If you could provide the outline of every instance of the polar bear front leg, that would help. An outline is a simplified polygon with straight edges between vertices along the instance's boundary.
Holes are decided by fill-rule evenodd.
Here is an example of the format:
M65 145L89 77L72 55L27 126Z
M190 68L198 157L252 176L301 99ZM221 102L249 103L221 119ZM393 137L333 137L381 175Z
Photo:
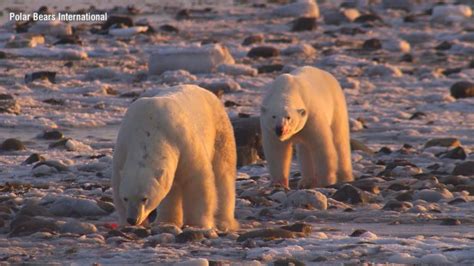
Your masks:
M292 154L292 145L291 141L281 141L275 137L273 132L266 132L266 130L262 130L262 141L264 152L265 157L267 162L268 169L272 178L274 184L280 185L286 188L289 188L289 181L288 179L290 170Z
M214 182L214 176L210 162L209 164L204 166L200 169L193 168L189 170L190 175L183 187L183 192L184 225L187 225L196 227L209 229L214 227L214 216L217 206L217 194Z
M320 125L309 127L308 131L311 137L308 141L308 148L310 150L314 168L314 175L316 187L323 187L337 183L336 173L338 160L336 150L334 146L331 128L329 126L318 124Z
M159 204L158 210L157 223L169 223L174 224L179 227L182 227L183 223L183 213L182 196L182 192L180 187L176 185L173 185L170 191L163 201Z
M311 155L311 151L303 144L297 144L296 146L299 165L300 165L301 179L298 183L298 188L301 189L312 188L316 186L316 181L314 173L314 163Z

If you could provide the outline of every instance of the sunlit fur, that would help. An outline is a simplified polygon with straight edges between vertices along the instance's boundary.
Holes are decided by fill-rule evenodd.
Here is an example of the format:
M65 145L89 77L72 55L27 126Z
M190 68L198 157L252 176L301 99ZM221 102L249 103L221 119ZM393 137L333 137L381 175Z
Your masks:
M270 173L275 183L288 187L288 179L292 155L292 147L296 145L302 176L299 186L304 188L313 187L320 187L353 180L352 171L347 107L342 89L335 78L327 72L313 67L301 67L290 73L281 75L267 86L261 109L261 122L264 151Z
M215 95L197 86L191 85L183 85L170 88L158 96L139 99L130 106L120 128L114 153L113 164L113 194L121 225L127 224L127 219L137 219L137 224L142 224L151 212L158 207L158 222L174 223L178 226L186 225L207 228L217 227L222 230L234 230L238 228L238 224L234 218L235 198L236 150L232 127L222 104Z

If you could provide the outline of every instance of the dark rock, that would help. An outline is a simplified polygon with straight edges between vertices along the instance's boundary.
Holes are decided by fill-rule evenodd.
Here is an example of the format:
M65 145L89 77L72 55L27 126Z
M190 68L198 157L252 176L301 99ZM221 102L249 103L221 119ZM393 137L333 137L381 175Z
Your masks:
M427 116L426 113L422 112L415 112L409 119L409 120L420 119L425 118Z
M387 189L388 190L400 191L405 190L409 190L410 188L410 186L405 184L397 183L393 183L395 184L391 184Z
M470 176L474 175L474 161L468 161L461 163L456 165L456 166L454 169L452 174L455 175L459 175Z
M408 14L410 15L405 16L403 20L406 23L413 23L417 21L417 19L418 15L414 14Z
M367 232L368 232L367 230L363 229L357 229L349 236L352 237L358 237L362 235Z
M375 14L365 14L358 17L354 20L354 22L359 23L376 22L383 22L382 18L379 16Z
M173 33L178 33L179 31L180 30L176 27L168 24L166 24L159 27L159 28L161 31Z
M411 203L407 202L401 202L397 200L390 200L384 205L383 210L388 210L400 212L405 211L412 207L413 206Z
M6 57L6 53L2 51L0 51L0 59L5 59Z
M120 25L120 24L124 25L128 27L132 27L134 24L133 25L133 21L130 17L124 16L118 16L115 15L108 17L107 21L102 25L102 29L104 30L108 30L111 27L115 25Z
M474 97L474 83L467 81L459 81L452 85L450 89L451 95L452 96L457 99L462 98Z
M452 74L456 74L461 72L464 69L460 67L456 68L449 68L442 71L442 74L446 76L448 76Z
M292 26L291 31L295 32L306 31L310 31L315 29L316 27L316 18L314 17L301 17L296 19L292 22Z
M45 161L45 158L39 154L38 153L34 153L32 154L21 164L25 165L32 164L39 161Z
M456 198L448 202L448 204L452 205L464 203L468 202L465 200L467 199L462 198Z
M455 175L450 175L452 176L447 176L440 179L440 183L441 182L444 184L450 184L455 186L467 183L469 179L468 179L464 177Z
M66 67L70 68L75 64L71 61L67 62L63 65Z
M259 74L268 73L277 72L282 71L282 70L284 66L283 64L271 64L269 65L263 65L258 67L257 69Z
M273 266L303 266L307 265L303 262L294 258L283 258L285 259L280 259L276 260L273 262Z
M227 107L234 107L241 106L241 105L233 101L227 100L224 102L224 106Z
M48 79L51 83L55 83L56 72L50 71L39 71L37 72L36 72L25 74L25 83L29 83L33 81L39 79L44 80Z
M268 58L272 57L279 56L280 53L279 50L273 47L269 46L261 46L253 48L248 52L247 56L251 58Z
M54 167L56 170L61 171L69 171L69 168L65 165L58 161L52 160L47 160L45 161L41 161L33 166L33 169L38 167L42 165L46 165L50 167Z
M440 155L441 158L457 159L461 160L465 160L467 157L465 150L460 146L441 154Z
M234 134L236 142L237 147L238 167L242 166L255 163L259 158L264 158L262 143L262 138L260 126L260 117L252 117L248 118L231 119L232 125L234 129Z
M246 239L248 240L243 241L242 246L244 248L256 248L257 246L257 244L255 240L251 239Z
M180 10L176 15L175 18L178 20L190 19L191 18L191 14L189 9L184 9Z
M380 189L377 183L372 179L360 179L356 181L351 183L354 186L365 191L376 194L380 193Z
M151 235L151 231L148 229L144 228L140 226L128 226L124 228L121 231L125 233L131 233L135 235L136 237L141 238L145 238Z
M99 200L97 201L96 201L98 206L103 210L110 214L111 212L112 214L115 210L115 207L113 203L100 200Z
M64 138L56 142L54 142L49 144L49 148L64 148L66 143L68 143L66 142L72 139L70 138Z
M396 196L395 199L399 201L412 201L413 199L413 193L412 191L408 191L403 193L402 193Z
M17 214L17 216L28 216L32 217L37 216L45 216L43 217L51 216L51 214L48 210L48 209L40 205L36 204L25 204L19 211Z
M103 237L107 238L114 237L120 237L124 239L131 240L135 240L134 236L129 234L127 234L119 230L111 230Z
M252 231L250 231L240 235L237 239L237 242L242 242L247 240L248 239L258 238L269 239L291 238L295 238L297 234L297 233L289 231L284 229L278 228L269 228L267 229L260 229Z
M261 34L255 34L257 35L253 35L246 37L242 43L243 46L248 46L254 44L262 43L264 40L264 36Z
M360 141L354 139L350 139L350 143L351 149L352 151L357 150L363 151L364 152L370 155L373 155L374 153L373 151Z
M301 233L305 235L310 235L312 231L312 227L310 224L302 223L295 223L295 224L283 226L280 228L282 229L294 232Z
M51 98L43 100L44 103L47 103L53 105L65 105L65 100L61 99L58 99Z
M352 204L366 203L368 200L368 196L364 191L349 184L345 184L339 189L336 192L333 196L333 199L343 202L346 202Z
M189 230L181 233L176 236L176 243L182 243L199 241L203 240L205 237L204 238L204 233L200 231L195 231Z
M400 61L404 62L408 62L410 63L414 62L414 59L412 54L405 54L401 57Z
M365 40L362 46L363 49L373 51L378 50L382 48L382 44L380 40L375 38Z
M463 185L465 184L461 185L457 185L454 190L455 191L465 191L469 192L469 193L471 196L474 195L474 185L472 184Z
M141 92L135 91L129 91L131 92L126 92L119 95L120 98L135 98L140 96Z
M72 35L68 36L63 36L57 41L52 45L60 45L69 44L82 46L83 43L82 42L79 37L80 36L75 35Z
M55 140L62 139L64 137L63 133L58 130L47 130L49 131L45 131L42 136L43 139L51 140Z
M59 226L52 220L48 220L35 217L25 216L17 216L10 224L10 230L9 237L16 237L27 236L33 234L37 232L48 232L53 233L59 231Z
M382 154L391 154L392 152L392 151L389 147L385 147L385 146L381 148L380 149L377 153Z
M8 94L0 94L0 113L10 113L18 115L21 111L21 108L18 102L16 101L12 95Z
M450 226L457 225L461 225L461 221L459 219L451 218L446 218L442 220L441 225L446 225Z
M26 148L24 144L20 140L13 138L8 138L10 139L6 139L2 144L1 143L0 150L7 151L13 151L26 150Z
M434 48L437 50L447 50L451 49L452 45L452 43L447 41L443 41L443 42L439 44Z
M432 139L427 142L426 143L424 147L427 148L435 146L444 147L457 147L461 145L460 141L456 138L435 138L437 139Z
M214 93L214 94L220 98L224 93L230 93L235 92L240 90L240 85L236 82L232 80L223 80L225 81L208 82L204 82L199 84L199 87L200 86Z

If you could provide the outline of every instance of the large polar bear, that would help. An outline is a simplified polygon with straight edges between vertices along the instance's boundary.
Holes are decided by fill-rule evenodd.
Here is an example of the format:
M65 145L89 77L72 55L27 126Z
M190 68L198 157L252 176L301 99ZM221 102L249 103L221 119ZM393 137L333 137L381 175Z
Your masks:
M267 86L261 109L261 123L264 153L268 163L269 170L274 182L288 188L289 184L288 179L291 162L293 144L296 144L297 154L301 169L302 178L299 184L300 188L320 187L353 180L352 171L348 120L348 116L345 98L341 88L336 79L329 73L314 67L305 66L297 69L288 74L281 75Z
M222 230L236 230L239 224L234 220L236 164L236 149L232 126L222 104L217 97L210 92L195 85L182 85L170 88L154 97L137 99L128 109L121 125L118 136L113 158L113 175L112 179L114 203L118 212L121 226L127 224L136 225L142 224L151 212L158 208L158 222L173 223L179 226L186 225L204 228L216 227Z

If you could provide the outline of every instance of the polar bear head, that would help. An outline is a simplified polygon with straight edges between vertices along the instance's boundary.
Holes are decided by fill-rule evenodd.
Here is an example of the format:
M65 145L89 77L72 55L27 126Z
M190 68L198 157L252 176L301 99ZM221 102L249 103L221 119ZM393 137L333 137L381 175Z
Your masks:
M155 211L161 202L169 192L171 188L174 179L175 167L168 167L160 163L152 168L142 163L138 163L133 167L125 167L122 172L121 185L120 183L119 195L125 207L126 213L125 213L127 223L131 225L141 225L147 218L151 212Z
M298 88L300 85L290 74L283 74L268 86L266 95L262 103L261 110L261 120L262 128L271 132L273 132L280 141L284 141L289 139L303 128L308 118L308 112L299 92Z

